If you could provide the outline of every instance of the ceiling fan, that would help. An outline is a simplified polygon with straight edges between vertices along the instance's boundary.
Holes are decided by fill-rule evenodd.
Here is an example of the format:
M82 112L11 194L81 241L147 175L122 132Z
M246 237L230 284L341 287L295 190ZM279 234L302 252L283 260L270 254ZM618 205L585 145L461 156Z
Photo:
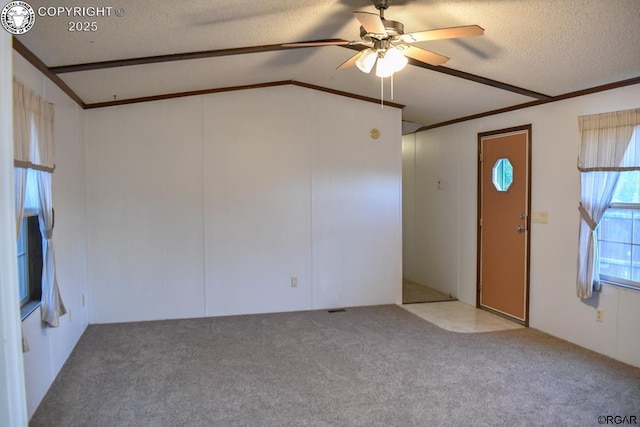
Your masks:
M360 30L360 41L333 40L304 42L282 44L286 47L300 47L342 45L363 45L369 47L362 50L337 67L340 71L355 66L365 73L370 73L376 63L376 75L383 78L391 76L405 67L409 58L434 66L441 65L448 61L448 57L415 46L411 43L433 40L478 36L484 35L484 29L477 25L462 26L421 31L410 33L404 33L404 25L400 22L385 19L384 12L389 6L390 0L371 0L380 14L362 11L354 11L354 15L361 25Z

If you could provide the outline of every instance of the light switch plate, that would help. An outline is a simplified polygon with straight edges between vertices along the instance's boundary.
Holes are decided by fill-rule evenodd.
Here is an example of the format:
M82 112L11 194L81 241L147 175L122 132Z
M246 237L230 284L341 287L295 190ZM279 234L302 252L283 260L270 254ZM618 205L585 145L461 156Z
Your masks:
M544 211L534 211L532 214L532 222L535 223L547 224L548 222L548 212Z

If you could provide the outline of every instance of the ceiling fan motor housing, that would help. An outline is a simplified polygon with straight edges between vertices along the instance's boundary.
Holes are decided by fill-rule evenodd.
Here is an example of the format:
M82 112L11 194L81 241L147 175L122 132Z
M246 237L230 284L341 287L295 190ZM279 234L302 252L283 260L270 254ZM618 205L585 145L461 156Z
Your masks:
M484 29L477 25L471 25L446 28L441 28L408 33L404 33L404 26L401 22L385 19L384 12L390 5L391 0L371 0L380 13L378 14L367 11L353 11L354 16L360 23L360 36L363 42L340 40L314 41L289 44L282 45L288 47L299 47L345 45L350 46L358 45L367 47L361 50L339 66L339 70L350 68L356 66L365 73L369 73L375 64L381 65L377 60L383 60L382 70L378 73L379 65L375 73L380 77L386 77L398 71L407 64L408 57L418 62L434 66L438 66L447 62L450 58L428 50L412 45L412 43L423 41L479 36L484 34Z
M360 38L366 42L371 42L375 40L389 39L393 41L395 39L400 35L404 34L404 26L401 22L383 19L381 19L383 23L387 33L386 35L380 34L368 33L362 25L360 28Z

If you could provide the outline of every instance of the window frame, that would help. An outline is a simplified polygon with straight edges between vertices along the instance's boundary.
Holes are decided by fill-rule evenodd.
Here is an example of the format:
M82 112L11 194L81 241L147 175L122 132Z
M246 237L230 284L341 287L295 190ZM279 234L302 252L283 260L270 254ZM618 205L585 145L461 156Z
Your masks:
M41 305L42 291L43 250L43 238L40 231L38 213L32 210L25 210L22 222L21 234L23 233L27 261L25 266L26 270L22 277L26 277L27 283L26 289L27 295L19 301L22 321Z
M607 284L640 291L640 282L612 276L600 273L600 281ZM629 210L635 210L640 211L640 203L622 203L618 202L616 203L611 203L604 214L605 216L610 209ZM618 242L634 246L633 237L630 242ZM601 254L600 262L602 263L602 252ZM599 235L599 242L602 241ZM635 246L640 246L640 244L635 244Z
M21 228L18 240L17 251L19 279L19 296L21 309L25 304L29 302L30 297L29 280L29 258L28 235L28 231L24 231L28 228L28 217L23 215L21 223ZM24 260L21 264L20 259L22 256ZM25 284L23 278L26 279L26 287Z

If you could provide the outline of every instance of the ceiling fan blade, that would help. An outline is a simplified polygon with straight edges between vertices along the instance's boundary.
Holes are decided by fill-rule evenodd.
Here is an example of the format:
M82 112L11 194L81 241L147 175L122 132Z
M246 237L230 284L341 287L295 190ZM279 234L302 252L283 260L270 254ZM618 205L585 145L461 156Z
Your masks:
M404 55L408 57L424 63L437 66L446 63L450 58L424 49L413 46L405 46L401 47L398 47Z
M385 27L379 15L371 12L355 11L354 15L368 33L378 34L385 35L387 34Z
M404 34L399 37L404 42L409 43L433 40L467 37L479 36L484 34L484 29L477 25L471 25L467 26L463 26L437 29Z
M337 70L341 70L353 67L355 66L357 60L367 52L367 49L360 51L341 64L341 65L337 67Z
M306 41L302 42L284 43L280 46L287 47L304 47L325 46L344 45L348 45L352 43L352 42L340 39L326 39L328 40L324 40Z

